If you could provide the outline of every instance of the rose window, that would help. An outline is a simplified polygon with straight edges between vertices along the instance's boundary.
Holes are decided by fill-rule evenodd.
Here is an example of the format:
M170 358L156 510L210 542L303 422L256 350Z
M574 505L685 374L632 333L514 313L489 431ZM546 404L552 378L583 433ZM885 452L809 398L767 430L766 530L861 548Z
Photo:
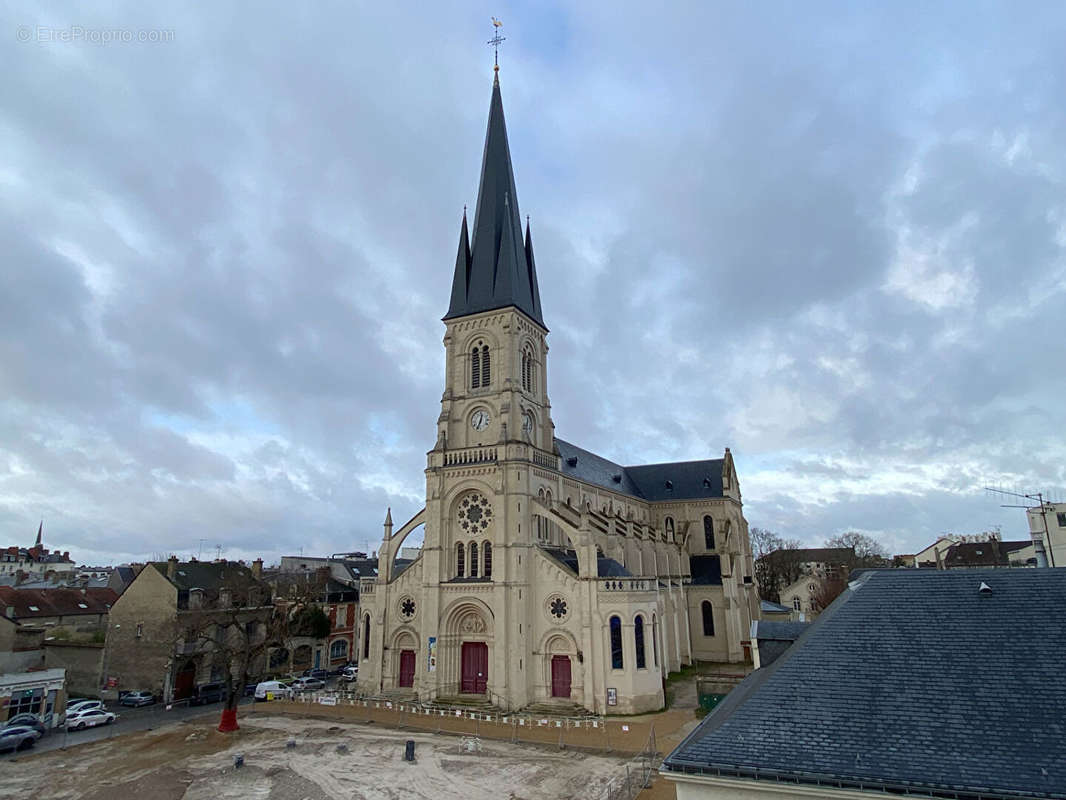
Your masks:
M414 601L410 598L406 598L401 601L400 608L402 616L408 619L414 616L416 607Z
M491 522L492 510L488 500L482 495L478 493L471 493L462 499L459 506L458 515L459 524L463 531L469 534L477 534L485 531Z
M562 597L556 597L551 600L549 608L551 614L557 619L561 619L567 615L567 603Z

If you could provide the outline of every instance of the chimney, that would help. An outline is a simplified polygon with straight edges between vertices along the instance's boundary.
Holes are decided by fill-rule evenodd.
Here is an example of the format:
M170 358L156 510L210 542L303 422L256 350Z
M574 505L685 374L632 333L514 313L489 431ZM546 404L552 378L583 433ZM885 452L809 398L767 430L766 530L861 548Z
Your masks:
M263 560L260 558L258 558L252 562L251 570L253 575L256 579L262 579Z
M170 556L167 562L167 571L166 575L169 580L176 581L178 563L179 563L177 556Z

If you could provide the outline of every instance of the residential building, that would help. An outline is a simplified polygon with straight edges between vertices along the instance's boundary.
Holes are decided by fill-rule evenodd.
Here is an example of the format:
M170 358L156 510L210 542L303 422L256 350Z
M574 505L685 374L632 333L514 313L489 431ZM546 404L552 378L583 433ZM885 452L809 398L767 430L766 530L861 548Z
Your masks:
M267 623L275 611L270 587L262 581L262 561L258 561L250 567L238 562L181 562L172 556L167 562L148 563L112 607L104 657L103 678L110 690L151 690L169 702L190 696L198 684L223 680L230 665L225 656L236 624L261 642L267 634ZM253 675L265 672L268 667L265 654L251 665ZM278 642L278 650L284 650L284 643Z
M1045 502L1036 507L1027 509L1027 517L1037 565L1041 567L1066 567L1066 502Z
M1035 567L1037 563L1034 543L1030 540L1004 541L995 538L991 538L986 541L978 542L960 542L949 547L942 559L943 569L1002 567Z
M22 623L48 628L51 636L79 633L103 632L106 628L109 611L119 597L113 590L106 588L75 589L71 588L26 589L0 585L0 607L5 615ZM65 633L58 633L60 628Z
M0 720L5 721L21 713L31 713L37 715L47 727L59 727L66 707L65 673L61 668L35 671L21 671L0 674Z
M493 82L476 211L471 229L463 216L448 312L444 315L445 384L432 447L427 455L425 506L394 532L391 511L386 516L377 577L360 580L360 691L405 694L427 699L458 695L477 697L507 710L538 703L580 707L599 713L637 713L662 708L665 673L697 660L740 662L749 658L748 627L760 612L737 472L728 447L721 458L626 467L557 437L548 394L548 330L541 304L530 228L523 233L498 78ZM422 529L424 543L417 558L404 568L396 562L408 534Z
M43 644L45 629L31 624L22 624L14 618L0 615L0 673L14 673L34 669L40 669L44 663Z
M793 608L777 603L766 600L760 600L761 618L765 620L782 621L793 621L798 619L798 614Z
M850 569L859 561L853 548L824 547L820 548L791 548L774 550L758 559L757 567L763 599L773 601L775 597L779 604L791 609L796 619L812 619L820 610L821 587L825 581L846 581Z
M837 601L770 665L751 673L663 762L662 774L676 783L678 800L795 800L817 798L949 797L958 800L1003 800L1066 797L1066 749L1062 745L1062 722L1066 717L1066 690L1061 679L1066 627L1055 622L1066 615L1066 569L908 570L861 571Z
M358 582L348 583L334 579L333 565L320 566L314 571L272 571L264 574L264 578L274 589L276 602L283 603L291 601L315 602L329 620L329 634L320 638L308 636L290 637L291 660L290 669L296 671L312 668L340 668L356 657L359 608Z

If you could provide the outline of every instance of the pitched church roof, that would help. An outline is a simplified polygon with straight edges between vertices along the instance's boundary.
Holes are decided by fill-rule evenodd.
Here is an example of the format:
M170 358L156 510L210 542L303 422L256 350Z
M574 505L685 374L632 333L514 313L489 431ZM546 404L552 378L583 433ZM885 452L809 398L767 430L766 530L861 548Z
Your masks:
M528 225L523 239L519 210L498 78L498 73L493 84L478 196L472 234L468 232L466 215L464 210L449 309L444 320L495 309L515 306L543 328L543 322L530 233Z
M651 502L673 500L689 500L724 497L722 474L724 459L712 459L625 467L556 437L555 444L561 458L561 472L578 480Z

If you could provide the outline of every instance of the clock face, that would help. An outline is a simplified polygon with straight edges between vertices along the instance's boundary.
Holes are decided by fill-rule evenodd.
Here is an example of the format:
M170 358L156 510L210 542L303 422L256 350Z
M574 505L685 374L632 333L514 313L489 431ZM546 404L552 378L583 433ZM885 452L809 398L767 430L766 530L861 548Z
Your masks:
M490 422L490 416L488 412L483 409L479 409L473 413L470 419L470 423L473 429L477 431L482 431L486 429Z
M534 425L533 417L531 413L526 412L523 417L522 430L526 433L531 433L533 429Z

